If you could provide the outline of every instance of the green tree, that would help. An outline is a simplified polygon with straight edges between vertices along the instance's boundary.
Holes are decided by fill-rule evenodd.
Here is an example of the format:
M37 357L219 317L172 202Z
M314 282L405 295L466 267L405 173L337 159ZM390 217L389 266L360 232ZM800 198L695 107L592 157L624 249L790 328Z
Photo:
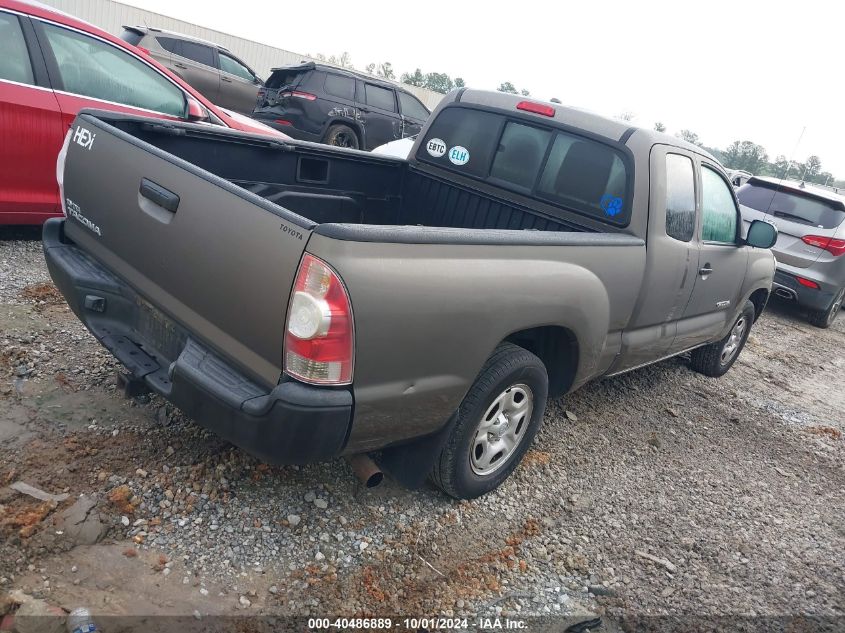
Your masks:
M722 161L725 166L732 169L739 169L747 171L754 174L761 174L766 171L768 164L768 155L764 147L747 140L743 141L736 140L727 149L722 152Z
M687 129L683 129L675 136L689 143L702 147L703 145L699 138L697 134Z
M456 77L454 81L454 87L457 88L462 88L466 86L464 79L460 77Z
M426 78L419 67L412 74L406 73L401 74L401 82L411 85L419 87L424 87L426 83Z
M517 90L514 85L510 82L502 82L497 90L504 93L514 94L518 94Z
M663 123L658 121L654 125L654 130L660 132L666 132L666 127Z
M812 155L805 161L802 179L812 182L819 182L818 177L821 172L821 161L819 157L815 155Z
M526 97L530 96L530 91L529 91L526 89L521 89L520 92L521 95Z
M426 80L424 86L425 87L436 92L445 94L454 88L454 83L448 74L442 73L431 72L426 74Z
M374 63L370 63L365 66L365 72L372 75L375 74L376 64Z
M378 65L377 72L378 76L390 80L394 80L396 77L394 71L390 62L385 62Z

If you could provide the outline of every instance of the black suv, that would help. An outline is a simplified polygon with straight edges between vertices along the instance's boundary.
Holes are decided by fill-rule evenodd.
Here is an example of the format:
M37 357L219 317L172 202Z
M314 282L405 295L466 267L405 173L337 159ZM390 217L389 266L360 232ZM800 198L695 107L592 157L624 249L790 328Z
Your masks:
M259 90L253 117L297 139L325 143L338 146L369 150L391 141L418 134L430 112L417 98L397 85L366 75L331 66L311 62L298 65L274 69L264 87Z

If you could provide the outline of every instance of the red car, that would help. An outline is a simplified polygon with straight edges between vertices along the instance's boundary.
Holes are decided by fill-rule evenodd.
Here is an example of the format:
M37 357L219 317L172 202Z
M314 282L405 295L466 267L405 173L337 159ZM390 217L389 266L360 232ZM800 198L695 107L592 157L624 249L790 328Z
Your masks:
M258 122L215 106L178 77L138 49L92 25L46 6L14 0L0 0L0 224L38 224L61 213L55 166L58 153L69 126L80 109L91 107L172 119L192 120L285 139L289 137Z

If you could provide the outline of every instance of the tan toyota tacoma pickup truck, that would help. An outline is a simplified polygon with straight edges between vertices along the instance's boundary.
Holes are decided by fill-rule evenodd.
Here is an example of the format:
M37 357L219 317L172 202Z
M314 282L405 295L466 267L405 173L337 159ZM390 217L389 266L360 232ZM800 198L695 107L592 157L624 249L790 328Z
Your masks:
M496 487L515 469L539 429L548 397L559 397L598 377L618 374L683 352L691 352L691 367L711 377L725 373L736 359L773 286L775 228L759 220L744 235L734 192L720 164L703 150L674 138L574 109L503 94L461 89L449 94L428 120L407 160L301 142L276 141L201 124L179 123L94 111L81 112L70 131L58 168L66 218L47 222L42 240L50 273L74 312L139 382L176 404L195 420L264 460L283 464L374 453L384 468L407 486L419 485L428 476L449 495L471 499Z

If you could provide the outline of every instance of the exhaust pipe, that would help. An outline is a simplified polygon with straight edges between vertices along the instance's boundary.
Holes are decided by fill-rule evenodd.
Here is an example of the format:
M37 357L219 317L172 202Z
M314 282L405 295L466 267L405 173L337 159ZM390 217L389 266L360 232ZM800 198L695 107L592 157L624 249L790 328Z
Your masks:
M793 291L783 288L777 288L775 291L776 296L786 299L793 300L795 299L795 294Z
M357 454L348 457L347 460L355 475L360 482L367 488L374 488L381 484L384 478L384 474L377 464L366 454Z

